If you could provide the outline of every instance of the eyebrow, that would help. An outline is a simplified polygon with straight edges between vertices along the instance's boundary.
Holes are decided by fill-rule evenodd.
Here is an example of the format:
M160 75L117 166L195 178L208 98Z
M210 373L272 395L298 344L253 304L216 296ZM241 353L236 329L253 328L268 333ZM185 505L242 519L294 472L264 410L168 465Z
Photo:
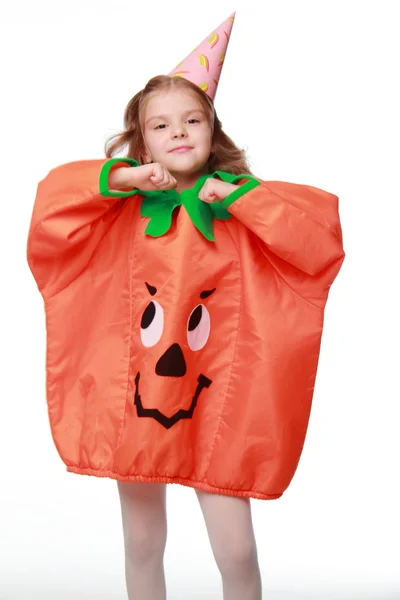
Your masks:
M205 290L200 293L200 297L201 299L205 299L212 295L216 290L216 288L214 288L210 290ZM152 296L156 294L157 292L157 288L145 282L145 284L149 292Z
M153 296L157 293L157 288L153 286L152 286L146 282L145 283L145 284L150 294Z
M201 299L205 299L213 294L216 290L216 288L211 289L213 290L205 290L200 293L200 297Z
M199 108L194 108L196 109L191 109L183 113L183 116L186 116L192 113L196 113L196 112L200 113L204 115L205 114L203 110ZM168 119L168 115L157 115L149 118L146 122L147 125L150 122L155 119Z

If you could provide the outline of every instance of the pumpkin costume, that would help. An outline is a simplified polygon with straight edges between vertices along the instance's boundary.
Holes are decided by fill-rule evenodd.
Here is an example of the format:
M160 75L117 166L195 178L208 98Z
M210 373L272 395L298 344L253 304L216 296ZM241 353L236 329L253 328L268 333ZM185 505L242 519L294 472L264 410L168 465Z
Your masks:
M280 498L292 479L302 452L310 413L327 296L344 258L337 196L314 187L277 181L267 182L247 174L235 175L219 171L200 177L191 190L150 192L137 190L114 192L107 189L110 169L139 166L133 158L77 161L53 169L39 184L28 237L27 254L29 265L44 300L47 332L46 387L50 426L57 449L69 472L131 481L176 483L222 494L263 499ZM198 194L207 177L215 177L240 186L221 202L210 204L199 201Z

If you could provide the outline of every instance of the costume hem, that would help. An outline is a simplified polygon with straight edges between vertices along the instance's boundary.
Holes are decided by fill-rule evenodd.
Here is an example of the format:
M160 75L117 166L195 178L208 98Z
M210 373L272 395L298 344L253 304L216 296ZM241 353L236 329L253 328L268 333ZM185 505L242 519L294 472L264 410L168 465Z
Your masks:
M154 476L154 477L138 475L122 475L112 471L78 467L67 465L67 471L76 474L100 477L106 477L120 481L133 481L148 483L179 484L188 487L200 489L207 492L216 494L265 500L271 500L280 498L283 493L271 494L267 494L253 490L243 490L220 488L206 483L185 478L177 477Z

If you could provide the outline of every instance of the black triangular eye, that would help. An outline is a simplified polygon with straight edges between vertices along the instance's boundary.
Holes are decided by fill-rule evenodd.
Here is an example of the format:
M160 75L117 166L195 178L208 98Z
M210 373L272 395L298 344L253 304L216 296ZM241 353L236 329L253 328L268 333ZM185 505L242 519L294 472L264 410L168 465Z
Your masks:
M143 329L147 329L150 325L154 319L156 312L156 308L154 302L150 302L147 306L142 316L141 323L141 328Z
M201 320L202 314L202 306L200 305L195 308L190 317L188 325L188 331L193 331L199 324Z

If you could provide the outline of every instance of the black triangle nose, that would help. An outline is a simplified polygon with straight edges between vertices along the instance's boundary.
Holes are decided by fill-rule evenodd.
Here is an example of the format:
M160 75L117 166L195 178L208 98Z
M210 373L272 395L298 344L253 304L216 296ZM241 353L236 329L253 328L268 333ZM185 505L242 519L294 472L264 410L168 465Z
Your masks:
M160 376L171 377L183 377L186 373L186 362L181 347L176 343L169 347L167 351L161 356L156 365L156 374Z

